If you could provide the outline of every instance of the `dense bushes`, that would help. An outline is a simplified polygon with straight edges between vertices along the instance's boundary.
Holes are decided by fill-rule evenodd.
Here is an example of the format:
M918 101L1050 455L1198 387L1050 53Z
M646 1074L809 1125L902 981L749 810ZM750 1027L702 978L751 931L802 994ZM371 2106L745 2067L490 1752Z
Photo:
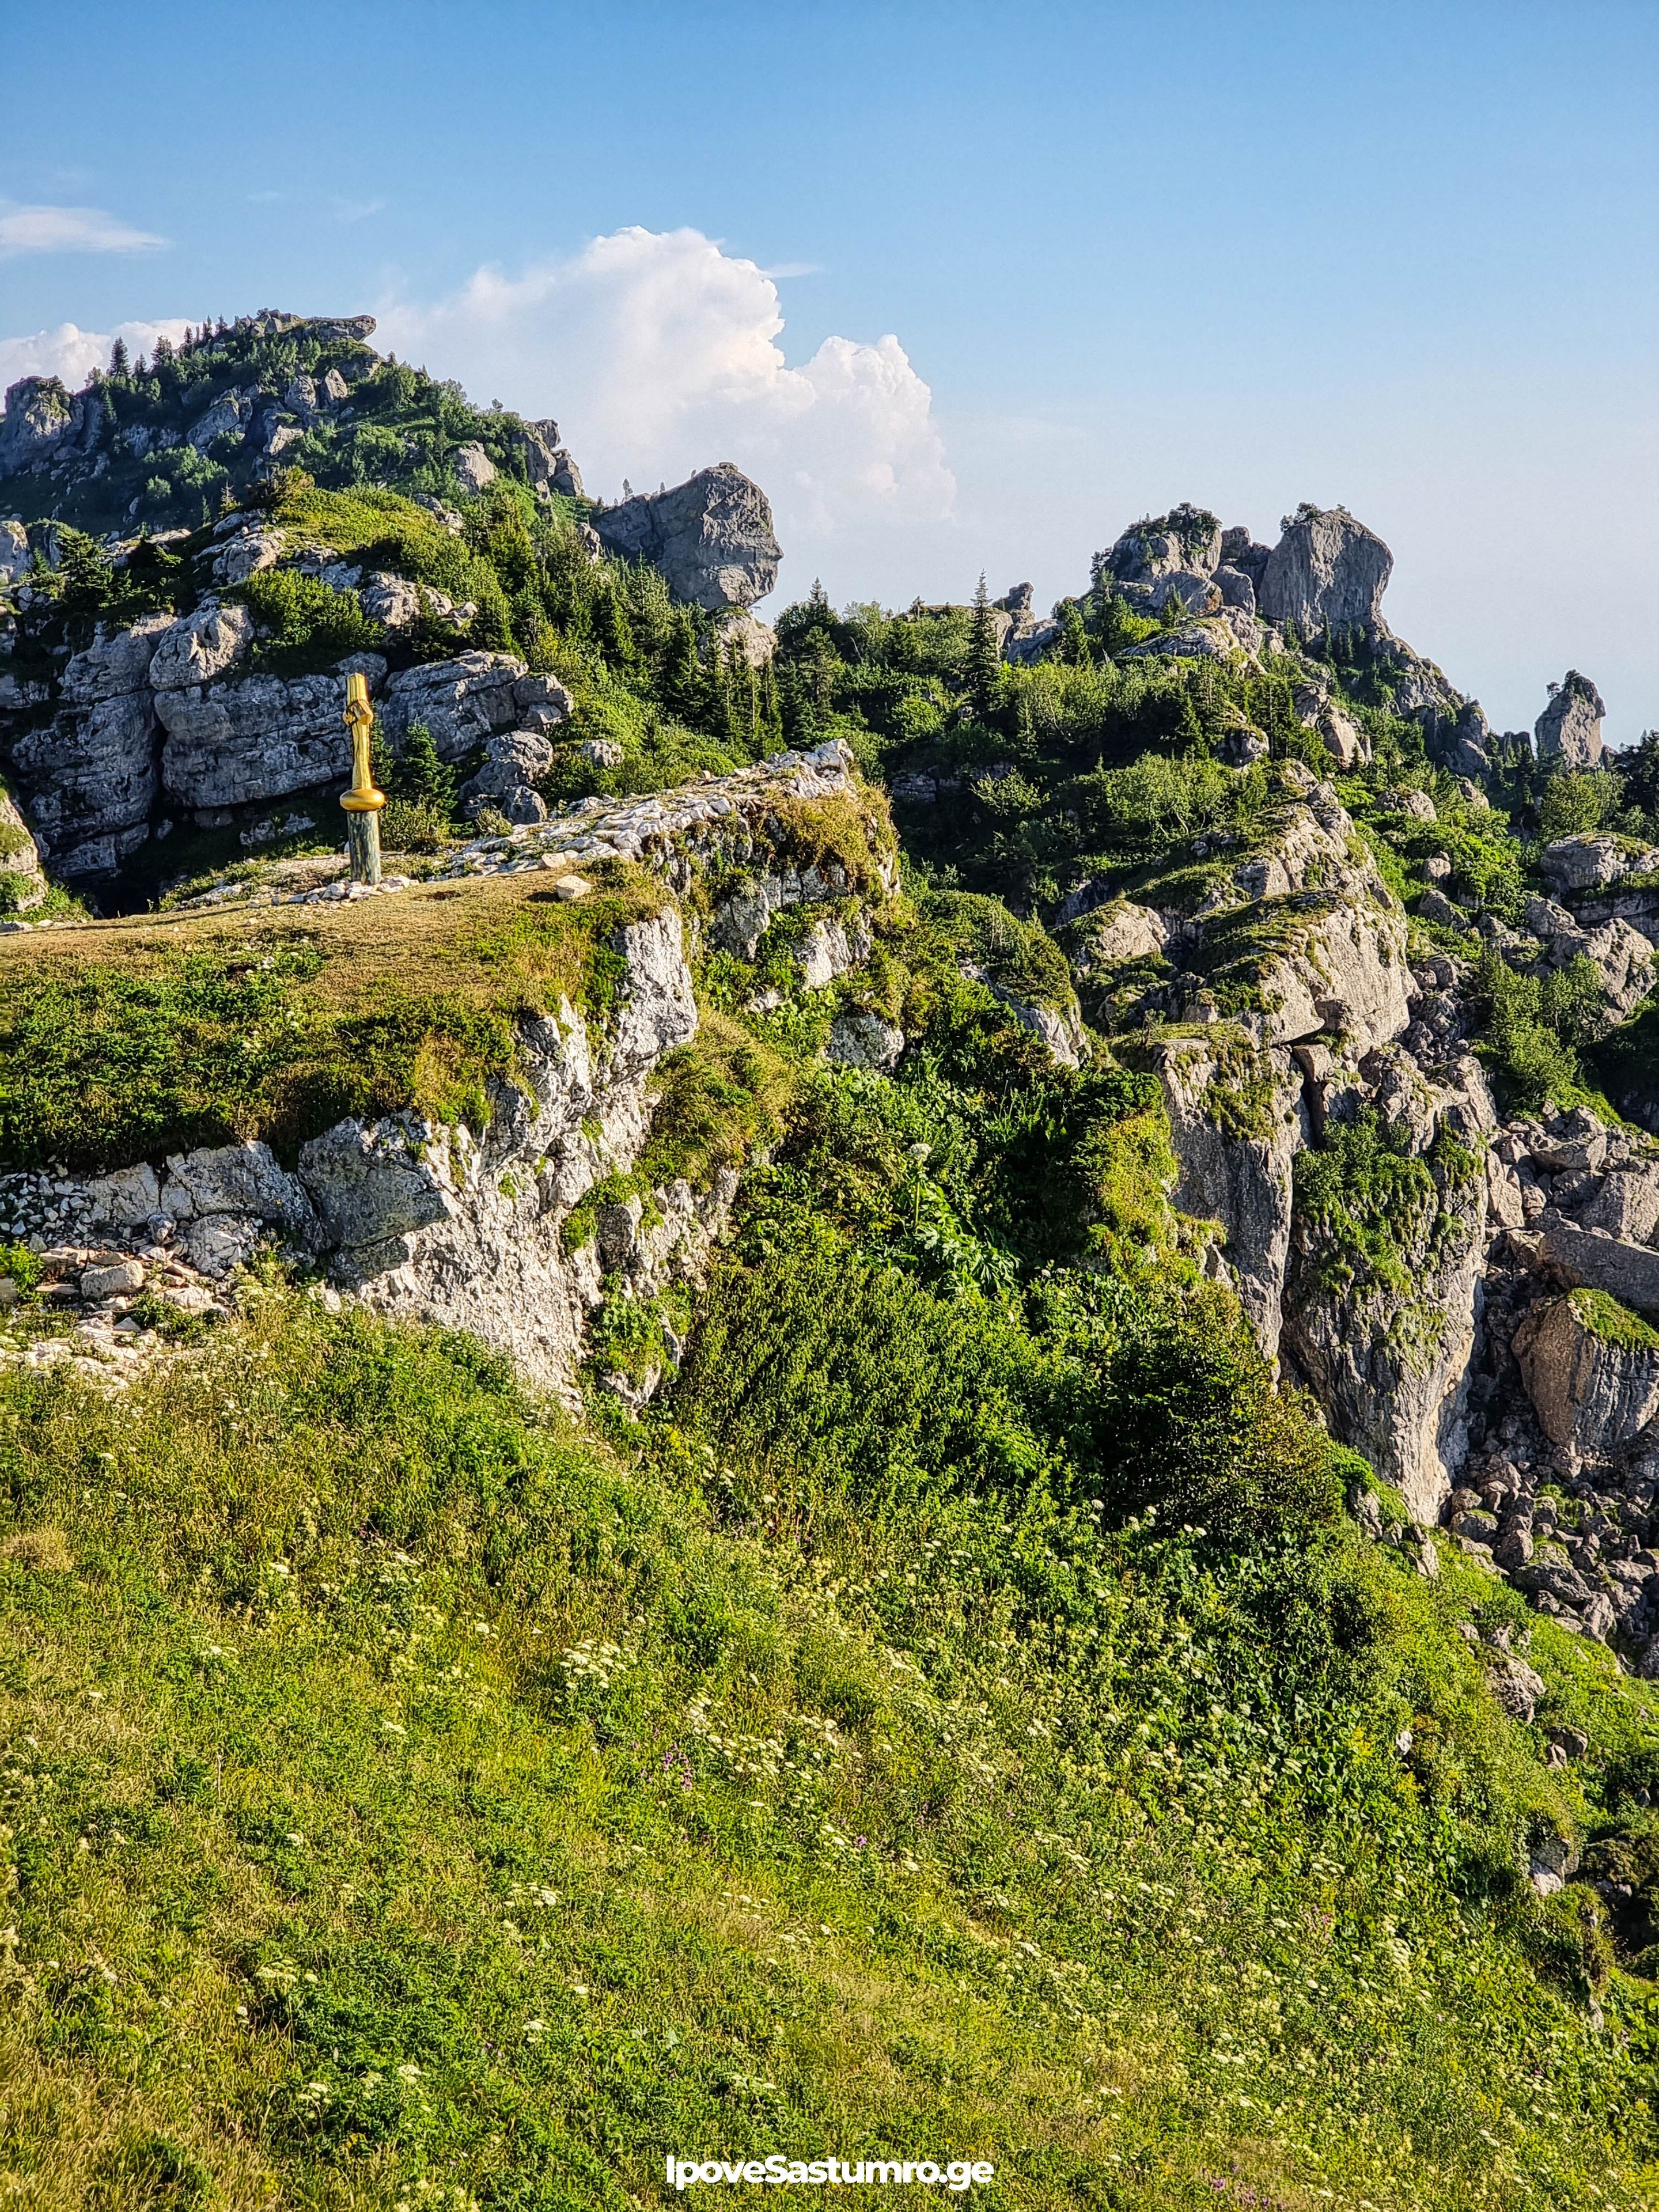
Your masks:
M243 599L253 616L258 634L252 657L255 665L289 676L322 672L349 654L374 651L384 641L383 628L365 615L356 593L335 590L321 580L291 568L275 568L252 576L226 595Z
M1584 1095L1582 1052L1605 1036L1608 1024L1601 974L1586 955L1541 977L1516 971L1493 949L1482 954L1471 982L1470 1002L1480 1030L1480 1051L1491 1066L1505 1104L1522 1113L1537 1113L1548 1100L1565 1108L1581 1102Z

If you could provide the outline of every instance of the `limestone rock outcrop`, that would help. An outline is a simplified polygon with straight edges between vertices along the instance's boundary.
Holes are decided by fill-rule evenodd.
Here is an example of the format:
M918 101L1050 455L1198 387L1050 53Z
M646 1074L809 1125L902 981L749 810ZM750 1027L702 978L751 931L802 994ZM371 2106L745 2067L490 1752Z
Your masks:
M54 712L28 715L9 740L0 725L0 765L9 765L26 816L57 874L69 878L107 874L148 839L151 817L161 805L204 812L259 805L343 780L349 771L350 745L340 714L344 672L358 667L368 677L383 738L395 754L416 721L429 728L441 758L457 761L495 733L517 728L541 733L562 723L570 714L570 695L555 678L533 674L513 654L474 652L404 670L388 678L383 658L361 654L327 674L294 678L237 672L254 634L246 607L207 599L188 617L151 616L112 635L101 632L64 666Z
M1614 884L1626 874L1648 872L1659 868L1659 852L1610 832L1584 832L1557 840L1545 848L1540 858L1540 870L1558 893L1566 894L1592 890Z
M1401 1110L1407 1101L1388 1096L1387 1073L1373 1067L1370 1075L1390 1127L1410 1127L1421 1171L1413 1196L1393 1229L1399 1248L1392 1268L1382 1274L1347 1243L1343 1218L1297 1209L1285 1299L1283 1346L1325 1409L1335 1435L1363 1452L1379 1474L1399 1487L1414 1516L1434 1521L1467 1449L1467 1401L1470 1360L1479 1321L1486 1237L1487 1182L1472 1146L1437 1146L1435 1140L1446 1127L1478 1146L1483 1107L1417 1079L1414 1122Z
M0 428L0 479L44 468L74 455L88 452L96 441L103 420L103 404L92 391L70 395L59 378L25 377L7 387Z
M1222 558L1223 532L1215 518L1206 511L1185 502L1162 517L1145 519L1123 532L1098 562L1121 585L1149 587L1161 579L1186 575L1206 580L1212 578Z
M1553 688L1550 701L1534 725L1534 747L1540 762L1555 762L1568 768L1595 767L1602 756L1601 723L1607 709L1595 684L1576 670L1569 670L1560 686Z
M781 554L774 531L771 508L762 489L732 464L723 462L662 493L635 495L593 516L594 526L605 548L617 557L647 562L659 569L678 597L714 612L729 606L749 607L775 586Z
M1342 508L1322 510L1309 507L1285 520L1283 534L1266 567L1257 596L1261 613L1272 623L1292 626L1304 638L1322 632L1372 631L1381 623L1381 599L1392 570L1393 556L1384 542Z
M1179 1039L1159 1048L1152 1063L1163 1090L1181 1173L1172 1200L1179 1212L1221 1224L1220 1255L1267 1357L1277 1357L1291 1218L1293 1157L1304 1134L1299 1118L1300 1078L1288 1053L1261 1050L1220 1038Z

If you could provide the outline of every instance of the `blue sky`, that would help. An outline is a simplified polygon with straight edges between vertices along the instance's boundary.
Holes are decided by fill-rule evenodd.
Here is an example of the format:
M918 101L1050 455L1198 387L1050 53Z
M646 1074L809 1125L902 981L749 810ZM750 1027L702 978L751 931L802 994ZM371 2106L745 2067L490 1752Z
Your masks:
M752 468L777 506L788 597L820 574L836 599L965 597L983 567L994 590L1030 577L1042 603L1085 582L1090 554L1139 515L1191 497L1269 538L1299 499L1346 502L1395 548L1389 619L1507 727L1529 724L1570 663L1601 684L1616 742L1659 720L1659 455L1655 353L1659 240L1659 7L1590 0L1094 7L489 4L76 4L9 14L0 70L0 368L82 358L65 333L277 305L310 313L374 309L398 350L527 412L557 416L594 489L611 496L725 457Z

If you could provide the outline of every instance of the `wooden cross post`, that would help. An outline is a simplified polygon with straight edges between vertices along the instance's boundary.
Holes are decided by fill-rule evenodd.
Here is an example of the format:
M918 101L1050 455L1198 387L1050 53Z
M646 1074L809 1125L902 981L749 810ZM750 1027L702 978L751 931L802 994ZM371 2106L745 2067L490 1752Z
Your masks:
M365 675L354 672L347 677L347 702L342 717L351 733L353 750L352 785L343 795L340 803L347 816L349 880L371 886L378 885L382 878L379 813L386 803L386 795L375 787L372 780L370 738L374 719Z

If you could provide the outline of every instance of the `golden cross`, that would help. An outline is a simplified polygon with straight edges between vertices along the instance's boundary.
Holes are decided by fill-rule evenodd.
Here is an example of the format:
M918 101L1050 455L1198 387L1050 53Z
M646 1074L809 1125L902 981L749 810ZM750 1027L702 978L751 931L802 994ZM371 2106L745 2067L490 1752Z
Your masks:
M376 812L386 805L386 795L374 787L372 777L370 738L374 717L368 696L367 677L359 672L347 677L347 702L342 718L351 732L353 745L353 774L351 787L341 797L341 806L349 813Z

